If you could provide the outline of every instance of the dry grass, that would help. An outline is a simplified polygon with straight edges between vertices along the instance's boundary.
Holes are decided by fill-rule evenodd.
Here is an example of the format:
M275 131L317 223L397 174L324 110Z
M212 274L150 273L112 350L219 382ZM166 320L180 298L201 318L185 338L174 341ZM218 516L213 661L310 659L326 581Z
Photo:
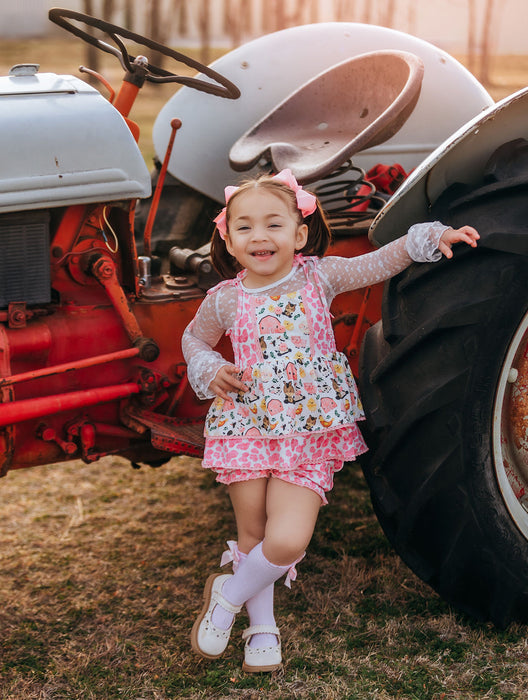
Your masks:
M339 477L328 508L323 509L309 553L291 592L282 585L277 587L277 611L284 641L284 668L270 676L246 676L241 670L243 616L237 621L232 643L223 659L212 663L196 658L190 650L189 631L200 604L204 576L216 568L225 540L234 536L234 524L227 496L201 468L198 460L175 458L159 470L134 471L123 459L107 458L89 467L78 462L10 473L2 483L2 524L0 543L1 700L164 700L180 698L394 698L520 698L528 693L527 629L514 625L506 633L459 617L411 573L391 551L371 511L368 495L358 466L350 466Z
M124 460L108 458L89 466L76 462L11 473L0 483L1 522L0 535L0 700L175 700L181 698L256 698L411 699L522 698L528 696L527 628L515 625L503 632L456 615L393 554L372 513L368 493L357 464L338 475L330 506L322 511L308 556L299 568L300 576L290 593L283 585L277 588L277 615L283 637L285 662L282 670L269 676L248 677L240 671L244 618L237 621L232 645L222 660L211 664L192 656L188 636L200 604L204 577L216 567L225 540L234 536L234 523L226 494L193 459L175 458L159 470L134 471ZM34 42L0 44L0 69L20 61L37 61L45 71L74 72L83 59L78 43ZM496 61L492 91L496 99L528 83L528 58L518 57ZM148 140L151 121L168 95L151 88L143 96L138 119Z

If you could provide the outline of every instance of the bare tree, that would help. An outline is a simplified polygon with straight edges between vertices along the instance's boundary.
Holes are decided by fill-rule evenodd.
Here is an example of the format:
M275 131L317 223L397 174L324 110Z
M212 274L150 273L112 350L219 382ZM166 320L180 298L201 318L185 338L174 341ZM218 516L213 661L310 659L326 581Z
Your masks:
M112 22L115 7L114 4L114 0L103 0L102 7L102 17L105 21Z
M496 5L495 0L486 0L484 19L482 28L481 51L481 58L479 76L480 81L485 84L490 84L491 80L490 73L491 61L491 57L494 47L492 41L496 31L496 25L494 21L494 13Z
M201 4L198 13L198 24L200 33L201 45L201 63L208 64L210 60L210 44L211 22L211 13L210 0L201 0Z
M372 0L365 0L364 5L362 22L366 23L370 23L372 20Z
M273 0L269 0L266 2L262 2L261 7L261 25L263 33L268 33L273 30L273 17L271 7Z
M251 32L253 21L253 2L244 2L243 0L239 0L240 6L240 11L239 13L241 17L242 31L247 33Z
M146 35L157 43L164 44L166 35L166 26L161 15L161 3L157 0L151 0L145 5L147 14L146 21ZM148 56L149 62L160 67L162 66L164 57L160 52L152 50Z
M408 27L407 31L411 34L416 34L416 6L413 0L410 0L408 7L407 18L407 23Z
M135 26L135 15L134 0L124 0L124 26L130 30L134 30Z
M381 24L387 27L393 27L394 25L395 14L396 4L395 0L386 0L386 6L383 19L381 22Z
M476 38L477 32L477 17L476 13L475 0L468 0L468 44L467 48L468 54L467 67L473 74L477 75L477 42Z
M187 36L189 29L189 24L188 9L186 0L173 0L172 5L172 14L174 18L174 24L179 35L183 37Z
M309 0L308 7L309 23L317 23L319 20L319 5L318 0Z
M285 3L280 0L275 0L274 4L275 6L275 29L278 30L286 28L287 24L286 17L287 17Z
M85 60L88 67L95 71L99 71L99 52L96 47L95 47L90 44L85 44ZM92 16L94 15L94 9L92 0L84 0L83 5L83 10L85 14ZM93 34L93 30L88 26L86 30L89 34ZM91 77L88 82L92 82Z
M334 16L336 21L342 21L349 20L353 18L355 13L355 0L334 0Z
M305 0L296 0L293 11L287 18L287 24L290 26L298 26L304 23L304 12L306 8Z
M253 5L242 0L224 0L223 13L223 31L229 36L234 47L239 46L242 40L242 35L244 31L250 31L252 20L251 10Z

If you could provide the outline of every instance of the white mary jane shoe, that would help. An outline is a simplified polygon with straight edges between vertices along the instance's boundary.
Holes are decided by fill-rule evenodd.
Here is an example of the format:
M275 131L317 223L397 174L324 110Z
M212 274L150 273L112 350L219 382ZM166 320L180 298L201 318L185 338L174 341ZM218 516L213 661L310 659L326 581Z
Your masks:
M277 627L270 625L254 625L244 630L241 637L246 640L244 651L244 662L241 670L248 672L270 672L276 670L282 663L280 633ZM271 634L276 635L278 642L276 646L258 647L253 647L249 646L250 638L256 634Z
M234 606L222 596L221 592L224 582L233 575L216 573L208 577L204 590L204 605L192 628L191 635L191 644L194 651L206 658L211 659L219 658L226 649L232 629L221 629L214 625L211 618L213 610L217 604L234 615L240 611L242 606Z

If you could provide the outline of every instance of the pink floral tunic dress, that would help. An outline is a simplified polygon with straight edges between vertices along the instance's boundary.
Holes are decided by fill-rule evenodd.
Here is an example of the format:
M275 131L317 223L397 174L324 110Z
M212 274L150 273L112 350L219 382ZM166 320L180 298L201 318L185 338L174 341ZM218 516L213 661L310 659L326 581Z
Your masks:
M332 490L334 473L367 449L356 423L364 417L356 385L345 356L336 350L329 305L336 294L386 280L406 268L413 261L430 263L439 259L438 242L446 226L437 221L412 226L408 234L376 251L354 258L325 257L320 259L296 256L291 274L267 288L248 290L243 285L244 271L234 280L226 280L210 290L195 318L183 333L182 343L190 384L201 399L214 398L205 422L206 443L203 466L217 472L217 480L225 484L262 477L272 476L313 489L326 504L325 492ZM228 362L214 348L224 331L231 338L236 366L241 370L240 377L249 388L247 392L232 393L228 401L214 396L209 387L219 368Z
M354 379L345 356L337 351L328 307L313 261L298 256L295 263L311 268L314 285L307 274L305 286L299 290L279 295L257 295L246 292L240 278L227 283L236 285L238 290L238 308L234 326L228 333L231 337L236 365L241 368L241 378L250 389L246 392L240 392L228 401L217 397L210 408L205 424L206 446L203 465L216 471L223 482L228 483L242 472L255 478L273 473L291 479L287 472L294 472L307 465L330 467L332 472L342 468L343 460L351 460L367 449L355 422L364 417Z

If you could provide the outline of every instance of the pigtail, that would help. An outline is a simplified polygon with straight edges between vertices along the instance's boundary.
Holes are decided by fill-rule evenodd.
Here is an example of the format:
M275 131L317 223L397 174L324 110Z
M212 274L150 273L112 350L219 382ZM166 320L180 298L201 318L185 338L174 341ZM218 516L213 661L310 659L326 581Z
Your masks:
M300 252L306 256L312 256L323 257L332 241L332 233L326 216L318 199L317 206L314 212L305 218L304 222L308 227L308 234L307 243Z
M213 266L220 276L224 279L232 279L236 277L241 268L237 260L228 252L225 241L221 236L218 228L215 228L211 239L210 248L210 255Z

